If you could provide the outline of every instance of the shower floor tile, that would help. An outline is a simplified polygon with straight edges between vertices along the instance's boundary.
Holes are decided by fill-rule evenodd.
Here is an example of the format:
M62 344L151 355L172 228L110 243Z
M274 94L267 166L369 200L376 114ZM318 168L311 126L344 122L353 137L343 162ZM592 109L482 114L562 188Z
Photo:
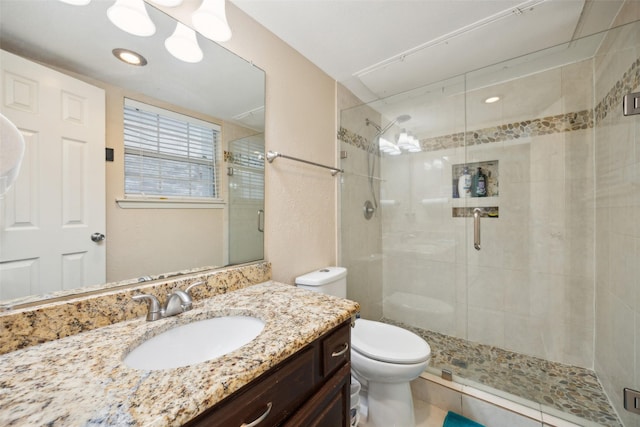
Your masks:
M410 326L387 319L382 319L383 322L404 327L423 337L431 346L431 355L430 366L437 369L448 369L455 375L498 390L523 398L553 409L608 427L622 427L618 418L593 371L578 367L553 362L504 350L496 347L474 343L465 340Z

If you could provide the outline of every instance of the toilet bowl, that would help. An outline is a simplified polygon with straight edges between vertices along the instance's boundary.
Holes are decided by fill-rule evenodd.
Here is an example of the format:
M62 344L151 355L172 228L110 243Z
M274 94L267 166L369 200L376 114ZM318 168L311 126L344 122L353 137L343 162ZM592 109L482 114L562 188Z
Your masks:
M361 395L361 418L371 427L415 427L415 422L410 382L421 374L427 367L430 357L430 347L422 338L404 329L394 326L364 319L358 319L352 332L352 343L351 358L353 375L362 384Z
M379 322L358 318L352 331L351 353L352 374L361 385L359 399L360 419L366 427L415 427L415 422L410 382L421 374L428 365L430 357L430 348L427 342L417 335L399 327ZM346 294L346 269L341 267L328 267L297 277L295 282L298 287L317 292L335 295L344 298Z

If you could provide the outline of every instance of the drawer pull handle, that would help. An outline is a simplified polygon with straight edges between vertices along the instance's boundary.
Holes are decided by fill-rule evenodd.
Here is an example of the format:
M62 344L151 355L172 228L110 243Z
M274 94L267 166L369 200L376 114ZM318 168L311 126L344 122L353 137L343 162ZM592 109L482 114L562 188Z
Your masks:
M342 350L338 351L332 353L332 357L339 357L343 355L347 352L349 348L349 344L348 343L344 343L344 347Z
M256 419L252 422L248 424L247 423L243 423L240 427L252 427L256 426L266 419L270 412L272 408L272 402L267 403L267 408L266 410L260 417Z

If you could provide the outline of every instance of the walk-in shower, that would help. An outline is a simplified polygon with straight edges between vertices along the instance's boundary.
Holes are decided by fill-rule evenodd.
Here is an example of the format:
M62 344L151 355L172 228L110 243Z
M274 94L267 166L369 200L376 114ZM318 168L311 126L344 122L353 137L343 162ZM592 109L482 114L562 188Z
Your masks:
M512 373L524 369L523 388L553 371L550 362L588 374L594 371L624 426L640 426L639 416L623 409L623 388L640 389L640 266L640 228L635 220L640 203L640 116L623 116L622 99L626 93L640 91L640 20L608 31L468 73L370 103L342 109L339 134L340 150L349 152L341 165L344 170L341 187L341 264L348 268L348 297L361 302L363 318L383 319L430 331L438 346L449 337L461 346L478 344L507 353L495 370ZM577 375L567 381L572 389L552 388L584 405L569 410L587 421L616 426L583 391ZM373 150L386 130L405 128L419 139L421 151L393 156ZM458 184L466 169L472 177L486 176L487 194L460 195ZM473 210L482 209L482 250L473 249ZM534 392L526 398L538 399L537 404L564 409L559 397ZM454 375L464 375L468 359L450 357ZM361 205L371 198L377 211L368 222L361 215ZM514 365L520 354L532 357L535 363ZM500 95L500 101L486 105L485 98ZM399 127L398 115L412 117ZM512 377L508 392L514 392L516 381Z

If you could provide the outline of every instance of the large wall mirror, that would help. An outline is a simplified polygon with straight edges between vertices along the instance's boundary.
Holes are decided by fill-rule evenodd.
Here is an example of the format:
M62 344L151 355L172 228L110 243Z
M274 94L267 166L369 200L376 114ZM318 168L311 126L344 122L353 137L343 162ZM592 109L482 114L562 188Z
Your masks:
M17 181L0 199L0 310L17 306L22 302L103 289L106 283L117 285L263 259L264 193L264 136L265 74L259 68L198 34L196 39L203 53L203 61L189 64L174 57L165 49L165 40L175 32L177 21L145 2L145 7L157 30L152 36L140 37L123 32L107 19L107 9L115 3L111 0L91 1L88 5L76 6L55 0L42 1L0 0L0 38L2 79L0 112L18 128L27 146ZM168 117L212 126L212 155L190 145L188 157L198 165L173 167L176 154L164 146L160 135L153 149L127 145L139 140L127 134L131 126L127 113L141 111L147 105L155 117ZM150 183L141 179L136 190L131 184L133 157L140 153L141 170L153 169L162 179ZM146 57L146 66L134 66L120 61L113 55L113 49L129 49ZM171 129L162 135L178 139L196 131ZM178 193L169 196L155 193L157 188L179 187ZM191 192L193 188L204 189L206 194Z

